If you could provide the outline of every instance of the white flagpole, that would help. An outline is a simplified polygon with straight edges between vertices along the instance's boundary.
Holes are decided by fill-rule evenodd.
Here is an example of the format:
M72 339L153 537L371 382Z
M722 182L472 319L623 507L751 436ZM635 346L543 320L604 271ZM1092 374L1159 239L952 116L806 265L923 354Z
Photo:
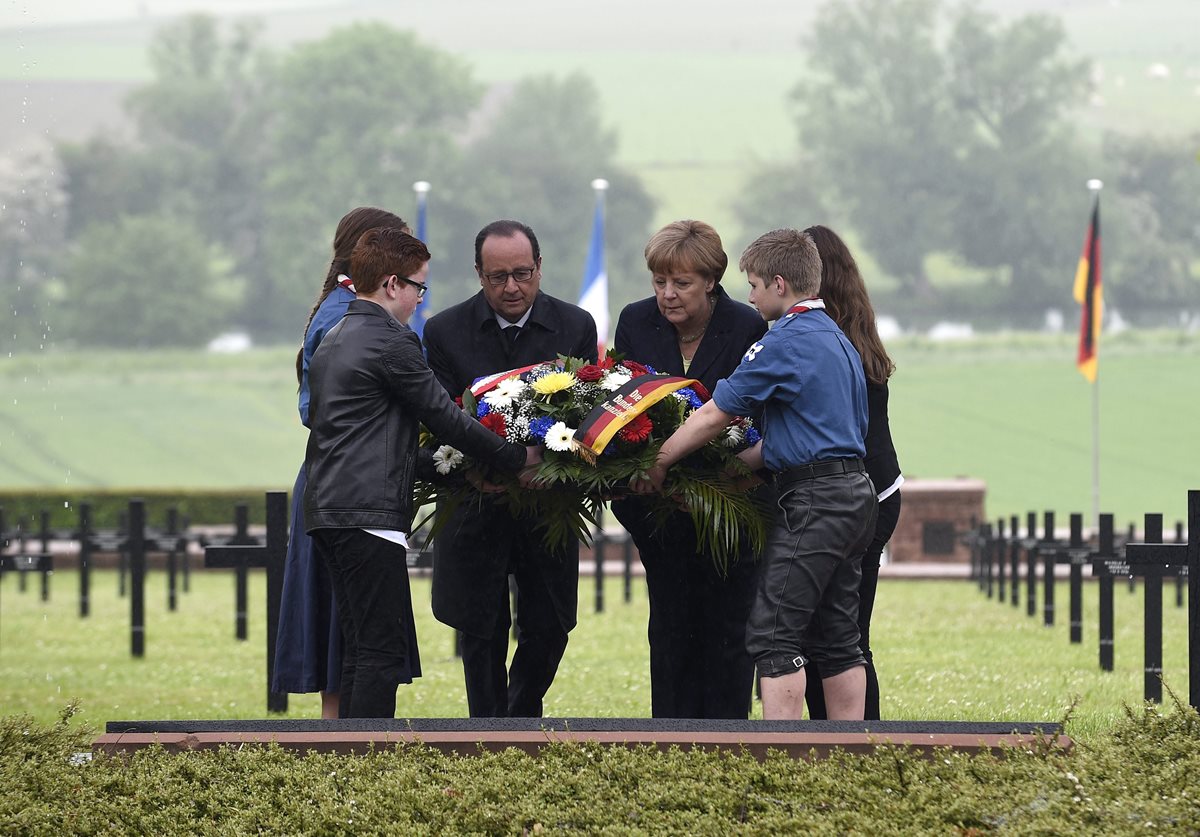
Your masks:
M1100 398L1099 340L1096 339L1094 349L1096 360L1096 379L1092 387L1092 517L1095 531L1099 532L1100 495ZM1087 186L1097 199L1103 184L1100 179L1089 179ZM1103 303L1095 314L1100 317L1102 327ZM1098 255L1096 264L1091 267L1095 271L1101 271ZM1099 231L1093 229L1093 235L1097 235ZM1103 274L1101 273L1101 281L1103 284ZM1098 249L1093 245L1093 251Z

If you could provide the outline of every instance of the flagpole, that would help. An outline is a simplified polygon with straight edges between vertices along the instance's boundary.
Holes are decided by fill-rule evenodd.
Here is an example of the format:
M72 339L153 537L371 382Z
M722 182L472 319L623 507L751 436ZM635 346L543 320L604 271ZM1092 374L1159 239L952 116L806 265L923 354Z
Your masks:
M417 199L417 222L416 237L424 242L426 235L426 222L427 196L431 189L431 184L427 181L421 180L413 183L412 187Z
M607 180L602 178L597 178L590 183L594 191L602 213L604 212L605 206L605 197L609 184Z
M1095 352L1097 360L1095 378L1092 389L1092 517L1095 530L1099 532L1100 498L1100 398L1099 394L1100 386L1100 380L1098 359L1099 347L1099 341L1096 341ZM1090 179L1086 184L1096 201L1103 186L1102 181L1098 179ZM1098 314L1102 317L1102 309ZM1100 269L1098 264L1095 269Z
M591 186L594 190L596 202L596 211L602 223L606 226L606 193L610 183L606 179L598 178L591 181Z

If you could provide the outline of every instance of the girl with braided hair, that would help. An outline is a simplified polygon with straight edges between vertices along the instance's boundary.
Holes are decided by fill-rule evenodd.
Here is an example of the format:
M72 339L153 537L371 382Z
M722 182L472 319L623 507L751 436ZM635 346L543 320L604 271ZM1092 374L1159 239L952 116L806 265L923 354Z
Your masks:
M292 493L291 527L284 573L272 691L278 693L322 693L322 718L337 718L342 662L342 639L328 571L316 555L304 525L303 500L307 479L303 464L299 471ZM350 255L362 235L373 228L392 227L409 231L407 223L393 213L373 207L359 207L346 214L338 224L333 241L333 257L319 295L311 311L296 362L301 423L309 427L309 400L308 371L310 362L324 335L340 322L355 294L352 279L349 275Z

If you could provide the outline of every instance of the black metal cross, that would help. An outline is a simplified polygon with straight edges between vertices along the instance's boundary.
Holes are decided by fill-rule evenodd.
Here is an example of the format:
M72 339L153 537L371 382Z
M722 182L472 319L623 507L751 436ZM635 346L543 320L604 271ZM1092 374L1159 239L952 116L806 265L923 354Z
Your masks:
M1084 540L1084 516L1075 511L1070 518L1070 537L1066 543L1057 542L1057 546L1043 553L1045 560L1045 577L1046 626L1054 624L1054 603L1055 565L1066 564L1070 569L1070 643L1077 644L1084 642L1084 567L1092 558L1092 550Z
M1055 569L1060 552L1066 547L1066 543L1055 537L1055 512L1047 510L1043 515L1043 535L1034 548L1035 554L1043 559L1043 624L1051 628L1055 622Z
M979 555L981 578L981 583L988 599L995 598L996 558L1001 548L1005 536L1002 518L994 528L992 522L985 522L979 528L981 535L981 540L979 548ZM1003 580L1000 585L1003 589Z
M967 531L960 536L960 542L968 548L970 564L969 578L975 582L981 591L986 590L986 583L983 564L983 554L985 539L985 528L986 524L977 522L976 518L972 516Z
M49 601L50 592L49 583L54 567L53 555L50 550L50 542L54 537L49 528L49 513L45 511L41 512L41 531L36 537L41 543L41 551L27 548L28 543L35 536L27 535L19 523L15 534L18 547L16 554L9 555L3 554L3 549L11 544L11 539L3 534L4 523L2 510L0 510L0 577L5 572L18 572L19 592L24 593L27 588L26 573L37 572L40 576L40 597L43 602Z
M1012 607L1017 607L1019 602L1019 566L1022 547L1019 529L1019 515L1010 515L1010 533L1006 553L1002 553L1000 561L1008 561L1010 574L1010 599ZM1000 603L1004 604L1004 598L1002 594Z
M275 693L270 690L275 658L278 622L282 591L284 562L286 558L288 535L287 492L266 492L266 511L267 527L264 545L238 544L205 547L205 567L239 569L243 575L247 567L262 567L266 569L267 591L267 653L266 670L268 711L283 712L287 710L288 697L286 693ZM240 618L244 620L245 603L244 599L238 603Z
M1125 559L1131 574L1145 576L1146 655L1145 672L1146 698L1161 702L1162 628L1162 577L1184 573L1188 580L1188 638L1189 695L1191 705L1200 710L1200 490L1188 491L1188 543L1162 544L1162 514L1146 515L1144 542L1126 544Z
M1036 512L1029 511L1027 515L1026 526L1027 530L1026 535L1020 542L1020 547L1024 552L1026 560L1025 580L1026 586L1026 615L1033 618L1036 614L1036 593L1037 589L1036 574L1038 537L1037 536L1037 517Z
M1114 577L1129 575L1129 566L1125 563L1123 555L1119 555L1116 549L1113 514L1100 514L1097 551L1091 555L1092 574L1099 579L1099 660L1102 671L1112 671L1114 667Z

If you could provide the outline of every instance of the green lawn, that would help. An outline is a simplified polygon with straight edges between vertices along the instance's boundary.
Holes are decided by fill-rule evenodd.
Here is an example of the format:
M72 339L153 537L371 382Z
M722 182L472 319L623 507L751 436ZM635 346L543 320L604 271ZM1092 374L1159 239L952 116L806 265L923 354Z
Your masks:
M1008 341L981 339L969 344L899 346L896 352L898 370L891 384L892 425L904 472L914 477L973 476L988 483L987 509L990 517L1053 508L1063 517L1074 510L1091 516L1091 386L1075 371L1072 339L1012 338ZM1100 389L1101 511L1113 512L1119 521L1139 521L1146 512L1162 512L1169 523L1186 516L1186 491L1200 487L1200 441L1187 417L1196 415L1200 406L1191 384L1200 366L1195 340L1146 346L1133 334L1102 351Z
M100 728L108 720L263 717L265 712L264 583L261 573L251 575L250 640L239 643L234 637L233 577L228 572L197 572L176 613L166 611L165 574L152 571L147 583L146 656L140 660L130 658L128 599L118 599L115 571L98 571L93 578L92 615L84 621L76 615L77 575L72 571L55 572L50 603L40 602L34 577L23 595L11 573L0 582L0 704L8 714L25 713L48 723L74 698L82 702L77 720ZM1141 589L1134 595L1119 586L1116 597L1116 671L1104 674L1098 668L1096 586L1085 587L1084 645L1069 645L1064 623L1049 629L1019 609L988 600L966 581L885 581L880 587L872 630L885 718L914 720L1061 721L1075 702L1069 733L1084 738L1101 733L1122 716L1124 704L1139 705L1142 696ZM593 613L594 580L581 580L579 622L545 706L547 716L645 717L649 715L648 649L645 632L648 605L643 580L635 578L633 601L623 603L619 578L607 581L605 612ZM452 631L431 617L428 579L413 579L413 594L424 677L399 690L397 714L402 717L466 717L461 668L452 651ZM1174 606L1174 588L1167 584L1164 608L1164 670L1167 683L1187 701L1186 611ZM318 717L316 695L292 696L288 718ZM1058 584L1059 613L1066 612L1067 588Z
M291 349L260 349L233 357L193 353L55 352L0 358L0 487L76 487L289 488L303 455L305 434L296 416ZM891 384L891 425L904 472L913 478L976 477L987 482L987 512L990 517L1053 509L1063 518L1072 511L1091 513L1091 388L1075 370L1073 336L1005 335L943 345L906 337L890 344L899 368ZM1184 516L1187 490L1200 487L1194 464L1200 461L1200 440L1185 417L1200 414L1200 393L1192 385L1200 360L1200 340L1179 334L1128 332L1103 342L1101 366L1101 510L1115 513L1121 526L1149 512L1163 512L1169 525Z

